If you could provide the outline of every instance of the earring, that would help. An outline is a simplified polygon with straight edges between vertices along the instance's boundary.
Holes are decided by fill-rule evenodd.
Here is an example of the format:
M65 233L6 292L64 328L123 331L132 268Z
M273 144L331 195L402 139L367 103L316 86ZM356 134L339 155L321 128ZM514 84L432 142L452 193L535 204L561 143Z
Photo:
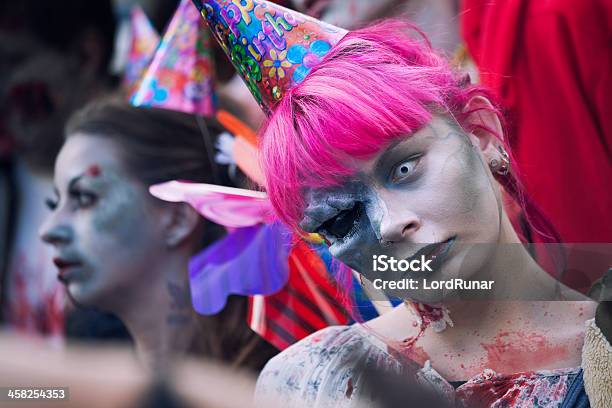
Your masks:
M502 158L498 159L492 159L490 162L490 166L491 170L499 175L503 176L507 176L510 170L510 159L509 155L505 149L501 146L497 147Z

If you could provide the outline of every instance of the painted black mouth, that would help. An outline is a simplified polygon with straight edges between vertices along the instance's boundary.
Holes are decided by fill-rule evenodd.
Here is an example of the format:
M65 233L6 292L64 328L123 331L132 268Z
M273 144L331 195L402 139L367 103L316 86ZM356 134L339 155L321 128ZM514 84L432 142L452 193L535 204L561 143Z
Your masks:
M434 273L440 269L456 240L456 235L447 240L439 243L430 244L420 249L413 255L407 258L405 261L420 260L423 255L426 260L431 260L429 266L432 270L432 272L424 271L416 273L423 276ZM414 276L414 272L410 272L410 276Z

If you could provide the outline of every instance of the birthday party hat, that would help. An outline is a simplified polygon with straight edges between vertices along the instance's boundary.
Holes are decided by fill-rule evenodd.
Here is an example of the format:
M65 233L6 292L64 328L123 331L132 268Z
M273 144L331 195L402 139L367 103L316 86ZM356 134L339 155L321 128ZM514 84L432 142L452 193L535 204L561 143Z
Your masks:
M144 75L149 64L152 60L160 41L160 36L156 31L140 6L136 5L132 10L130 24L130 46L128 56L128 61L123 80L123 87L128 90L128 95L132 95L138 88L140 81Z
M208 29L202 22L198 11L191 5L189 0L182 0L165 33L157 51L137 91L130 99L133 106L142 106L157 107L210 117L214 112L213 71L213 61L211 51L211 41Z
M265 0L245 0L241 1L221 0L192 0L208 23L213 33L265 113L270 114L274 106L285 94L289 89L302 82L305 77L338 42L346 35L347 31Z

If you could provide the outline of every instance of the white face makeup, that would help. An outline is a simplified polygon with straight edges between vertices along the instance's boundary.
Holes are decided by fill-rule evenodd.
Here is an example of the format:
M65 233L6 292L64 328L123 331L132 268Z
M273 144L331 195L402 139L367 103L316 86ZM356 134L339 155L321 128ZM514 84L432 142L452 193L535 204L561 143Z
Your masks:
M500 233L501 208L493 179L478 148L464 132L458 130L437 116L430 124L412 135L393 144L368 161L358 162L355 177L334 188L309 190L306 194L307 207L300 225L306 232L319 232L329 241L331 254L369 279L379 278L396 280L402 277L442 280L459 277L466 279L472 278L486 264L494 245L473 245L477 244L496 244ZM422 255L433 258L433 272L414 273L410 272L373 272L373 255L387 255L399 260L417 259ZM441 301L441 292L420 290L410 293L411 299L429 303Z
M147 279L147 265L151 265L159 254L163 254L165 248L159 223L149 221L156 220L158 208L148 193L147 187L130 177L121 162L121 154L113 141L95 136L75 135L68 139L57 158L54 178L57 196L51 199L52 212L40 231L41 237L55 248L54 262L58 268L58 278L66 285L69 295L80 304L109 310L108 305L117 306L132 286Z

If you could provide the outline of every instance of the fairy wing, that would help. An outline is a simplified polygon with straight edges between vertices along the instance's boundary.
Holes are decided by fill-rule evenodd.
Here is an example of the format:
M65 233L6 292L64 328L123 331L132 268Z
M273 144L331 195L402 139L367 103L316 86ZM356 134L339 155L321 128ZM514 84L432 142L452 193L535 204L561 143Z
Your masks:
M273 218L271 205L265 193L256 191L208 184L183 182L179 181L172 181L152 186L148 189L152 195L162 200L172 202L186 202L207 219L211 221L229 228L240 228L253 226L262 223L271 222Z

